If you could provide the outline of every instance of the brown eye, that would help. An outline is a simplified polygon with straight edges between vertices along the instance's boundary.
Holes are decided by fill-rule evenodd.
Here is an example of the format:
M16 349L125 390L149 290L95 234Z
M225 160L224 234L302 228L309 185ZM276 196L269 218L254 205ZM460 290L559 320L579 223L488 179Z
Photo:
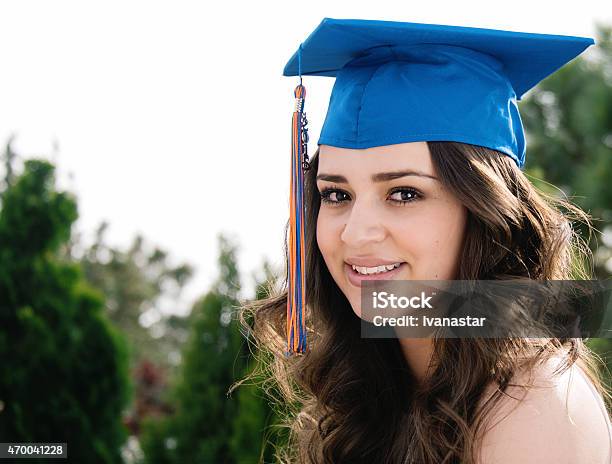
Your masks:
M326 188L328 189L324 189L320 192L321 202L329 204L334 206L340 204L348 200L346 192L336 189Z
M391 200L391 201L395 203L401 204L405 204L416 200L422 197L422 196L418 190L411 188L399 188L394 190L391 195L395 195L397 197Z

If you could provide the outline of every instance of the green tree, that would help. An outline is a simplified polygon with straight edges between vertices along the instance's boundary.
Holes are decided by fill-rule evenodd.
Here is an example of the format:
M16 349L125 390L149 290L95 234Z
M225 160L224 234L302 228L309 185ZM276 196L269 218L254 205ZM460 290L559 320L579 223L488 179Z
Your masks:
M171 305L177 305L182 290L193 274L193 268L189 264L170 265L168 251L149 245L142 235L136 236L129 247L125 250L109 245L106 239L106 234L109 226L108 222L103 222L97 227L94 243L85 248L80 237L73 237L69 252L82 267L86 280L104 294L106 311L112 323L126 335L130 350L130 366L134 368L144 362L152 362L173 376L180 359L180 350L187 337L189 325L187 318L168 314ZM80 254L74 249L84 249Z
M76 200L69 194L55 190L54 167L46 161L27 160L21 175L15 175L12 168L7 170L1 195L0 224L0 352L4 353L0 369L0 436L4 442L67 442L69 462L86 463L121 463L120 449L125 440L125 429L121 422L121 415L129 395L126 345L104 316L102 295L87 285L83 279L79 266L61 259L59 250L69 239L72 224L77 218Z
M239 279L235 256L236 246L223 236L219 236L220 255L219 260L220 277L207 294L194 305L191 318L193 324L190 339L186 347L181 375L173 392L176 413L165 420L148 420L141 438L142 446L148 463L207 463L211 462L240 463L273 462L274 447L283 439L274 426L280 422L276 412L271 409L260 387L259 360L252 355L250 346L241 332L241 326L237 318ZM256 289L255 300L268 296L268 283L276 279L268 264L263 264L263 280L255 276ZM236 385L234 381L245 378L246 382Z
M288 437L286 428L280 426L284 412L277 409L271 405L269 395L279 398L280 394L275 385L269 383L265 373L268 365L262 358L263 353L256 351L256 347L246 343L244 347L249 350L249 360L244 373L233 388L238 388L236 394L239 404L238 412L233 421L233 430L229 442L230 448L236 462L243 463L270 463L275 462L276 450L281 448L286 444ZM261 300L270 296L270 288L274 288L278 284L279 275L273 270L268 262L264 261L262 268L262 278L257 275L253 276L256 283L254 300ZM253 322L252 317L248 316L246 321L250 332ZM247 341L251 341L246 332Z
M233 315L237 307L240 284L236 260L237 247L223 236L218 236L220 252L218 261L220 276L208 293L194 304L191 316L192 325L190 337L185 348L180 377L174 391L176 414L165 421L156 421L148 425L142 441L142 446L148 461L154 463L170 462L174 463L185 462L201 463L234 462L229 445L233 420L238 410L238 403L235 398L228 398L226 392L236 377L243 372L246 362L241 356L243 340Z

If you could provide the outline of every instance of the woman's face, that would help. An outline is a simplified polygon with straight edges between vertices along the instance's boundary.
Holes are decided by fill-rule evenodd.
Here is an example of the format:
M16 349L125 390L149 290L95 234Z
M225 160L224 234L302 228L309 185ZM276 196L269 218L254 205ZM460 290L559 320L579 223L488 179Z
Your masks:
M360 282L364 279L377 278L407 280L449 280L455 278L467 214L465 207L450 193L436 177L427 144L423 141L362 149L346 149L323 145L319 146L319 160L317 176L317 187L322 197L317 223L317 242L329 271L339 287L346 296L357 315L361 316L361 295ZM387 273L364 276L355 271L349 263L368 268L364 272L383 264L404 263Z

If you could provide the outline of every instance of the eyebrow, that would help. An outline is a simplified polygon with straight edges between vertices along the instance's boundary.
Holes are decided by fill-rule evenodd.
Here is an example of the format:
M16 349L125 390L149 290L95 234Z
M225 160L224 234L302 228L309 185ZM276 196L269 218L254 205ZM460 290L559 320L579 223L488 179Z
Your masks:
M416 176L429 178L435 180L439 178L419 171L411 170L400 170L402 171L385 172L374 174L371 177L372 181L376 183L384 182L408 176ZM347 178L341 175L329 174L322 174L317 175L316 180L321 180L338 183L348 183Z

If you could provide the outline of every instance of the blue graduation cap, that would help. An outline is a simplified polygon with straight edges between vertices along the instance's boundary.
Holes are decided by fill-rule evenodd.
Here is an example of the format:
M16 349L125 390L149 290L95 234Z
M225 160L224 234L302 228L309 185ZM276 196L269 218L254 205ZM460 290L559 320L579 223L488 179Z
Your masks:
M517 32L478 28L385 21L325 18L299 47L284 68L284 76L300 76L300 83L296 89L296 107L293 120L291 202L288 281L289 285L287 338L289 352L304 352L305 334L302 315L304 302L303 255L303 169L308 169L306 120L304 110L305 89L302 85L302 75L327 76L336 78L318 143L343 148L361 149L415 141L455 141L491 148L511 157L521 169L525 159L525 137L517 103L528 90L578 55L595 41L590 38Z

